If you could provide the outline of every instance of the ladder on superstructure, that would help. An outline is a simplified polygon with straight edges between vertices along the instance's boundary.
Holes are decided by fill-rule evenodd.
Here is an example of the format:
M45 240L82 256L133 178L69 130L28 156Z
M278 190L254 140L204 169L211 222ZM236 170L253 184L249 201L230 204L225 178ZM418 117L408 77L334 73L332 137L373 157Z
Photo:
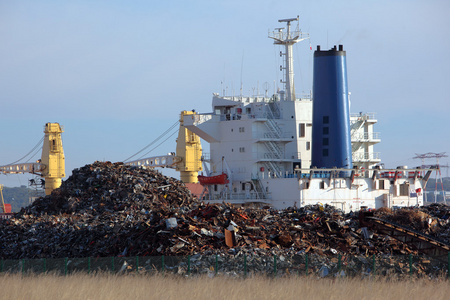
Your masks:
M270 103L266 107L266 111L267 119L265 123L267 130L266 137L270 139L280 139L282 136L282 131L280 127L276 123L274 120L277 115L279 119L279 111L277 103ZM269 140L264 142L265 146L269 152L269 157L266 158L270 159L264 163L265 167L269 170L273 171L276 177L282 172L282 168L277 164L270 160L274 159L282 159L284 155L283 149L279 145L279 143L274 141Z

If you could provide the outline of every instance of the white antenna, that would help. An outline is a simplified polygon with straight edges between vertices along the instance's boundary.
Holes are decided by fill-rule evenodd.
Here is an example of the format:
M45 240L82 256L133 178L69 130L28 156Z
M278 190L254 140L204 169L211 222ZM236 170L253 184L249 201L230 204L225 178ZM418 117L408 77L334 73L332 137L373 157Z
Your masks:
M241 76L240 80L241 78L240 87L240 97L242 100L243 94L243 81L242 77L243 71L244 53L244 49L243 51L241 65Z
M269 87L269 83L268 82L264 82L263 86L265 91L265 97L267 97L268 93L267 95Z
M309 38L309 34L303 33L300 31L298 25L297 26L296 30L292 31L290 26L292 21L299 21L299 15L295 18L277 20L280 22L287 22L287 32L283 32L283 28L278 28L270 34L269 32L269 38L274 39L274 44L281 45L285 45L285 53L279 53L285 56L284 68L280 67L281 70L285 70L284 80L283 82L285 86L286 98L287 101L292 101L296 99L295 94L294 79L292 47L295 43L302 41Z

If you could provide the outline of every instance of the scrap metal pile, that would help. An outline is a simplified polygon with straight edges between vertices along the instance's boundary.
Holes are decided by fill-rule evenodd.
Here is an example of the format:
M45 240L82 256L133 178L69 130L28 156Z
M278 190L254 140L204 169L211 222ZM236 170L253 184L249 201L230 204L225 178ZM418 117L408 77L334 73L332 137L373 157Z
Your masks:
M442 203L434 203L423 207L403 208L395 210L391 210L387 208L380 208L373 214L377 217L406 227L434 238L450 246L450 206Z
M223 253L274 254L313 253L317 255L356 254L418 254L410 247L387 236L369 232L360 228L357 213L345 214L329 206L310 206L279 211L270 209L235 207L226 203L219 205L206 205L195 199L181 181L165 176L150 168L126 166L121 163L96 162L75 170L61 187L50 195L36 200L33 204L23 209L12 218L0 221L0 256L4 259L82 257L188 255L203 253ZM426 217L421 219L421 231L449 238L449 206L434 206L422 209ZM405 223L410 222L408 214L381 210L378 215Z

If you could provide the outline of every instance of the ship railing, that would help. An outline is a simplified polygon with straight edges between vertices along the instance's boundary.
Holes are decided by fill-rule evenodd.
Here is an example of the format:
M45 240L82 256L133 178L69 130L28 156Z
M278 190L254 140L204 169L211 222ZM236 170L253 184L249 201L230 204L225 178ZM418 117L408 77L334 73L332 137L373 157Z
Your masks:
M240 114L236 113L222 114L220 114L220 121L228 121L246 119L279 119L279 117L273 117L275 118L270 117L268 113L266 112L256 112L254 113L246 114L244 113Z
M354 152L353 154L352 152L352 157L353 161L362 161L366 160L367 161L380 160L380 153L378 152L366 152L362 153Z
M284 41L282 40L292 39L298 36L299 39L305 39L309 38L309 33L304 33L301 31L297 29L291 29L289 32L285 31L278 30L270 32L269 33L268 35L269 37L274 39Z
M269 103L276 102L280 101L280 97L279 94L274 94L274 95L270 97L257 95L258 96L216 96L214 97L218 98L231 101L246 103ZM312 101L312 98L311 93L304 93L299 96L300 97L296 97L295 101ZM296 96L300 95L296 94ZM290 100L293 101L295 100Z
M309 94L302 94L300 97L296 98L296 101L311 101L312 99L311 93L307 93Z
M285 155L282 153L279 154L271 152L257 152L256 155L257 159L264 159L273 160L286 159Z
M256 132L253 137L253 138L258 139L287 139L292 137L292 132L284 132L279 135L278 134L274 132L270 132L266 131L267 132Z
M194 119L194 125L197 125L203 123L212 119L213 115L212 113L204 113L200 114L197 114L191 115Z
M271 193L266 193L265 198L263 198L254 191L249 191L247 194L246 192L240 193L233 193L211 194L207 194L201 199L202 201L215 200L240 200L244 201L253 200L264 200L271 199L272 197Z
M368 132L360 133L354 132L352 135L352 140L358 141L363 140L379 140L380 138L380 133L378 132L366 133Z
M258 96L216 96L214 97L218 98L231 101L246 103L261 102L270 103L268 102L273 102L278 100L278 98L273 96L271 97L256 95Z
M316 171L312 173L308 173L294 172L284 171L286 172L261 172L260 177L261 175L261 179L280 178L286 179L291 178L298 178L296 179L305 178L331 178L332 176L332 172L330 171ZM347 170L343 171L338 173L339 174L334 174L333 177L348 178L351 176L351 170Z
M295 173L294 173L286 171L275 172L271 171L265 171L263 172L258 172L260 179L282 178L301 178Z
M376 120L376 113L371 112L369 113L356 113L350 114L350 118L352 119L361 120Z
M221 114L220 117L220 121L225 121L238 120L242 119L242 114L238 114L234 113L236 114Z
M348 169L340 168L323 168L319 169L295 169L295 172L289 171L275 172L266 170L258 172L257 175L260 180L275 178L283 179L286 178L309 179L314 178L354 178L371 178L375 175L377 179L383 179L406 178L412 179L415 178L421 178L425 177L425 172L435 169L380 169L376 168L367 170L363 168Z
M292 160L297 160L301 159L301 152L296 152L284 153L279 156L278 155L271 152L254 152L253 158L254 157L256 157L258 159L270 159L277 160L275 159Z

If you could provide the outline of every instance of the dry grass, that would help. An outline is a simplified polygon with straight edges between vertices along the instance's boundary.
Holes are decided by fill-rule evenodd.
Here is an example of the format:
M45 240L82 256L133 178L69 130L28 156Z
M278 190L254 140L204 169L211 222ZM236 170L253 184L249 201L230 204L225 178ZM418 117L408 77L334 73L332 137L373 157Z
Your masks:
M92 275L80 274L67 276L47 275L31 275L25 276L4 274L0 276L1 299L94 299L98 300L105 299L238 299L358 299L409 299L449 299L450 291L450 282L446 280L438 280L432 281L423 279L419 280L389 281L382 279L373 280L369 279L322 279L299 277L273 279L261 277L246 279L196 277L188 278L165 276L119 276L103 274Z

